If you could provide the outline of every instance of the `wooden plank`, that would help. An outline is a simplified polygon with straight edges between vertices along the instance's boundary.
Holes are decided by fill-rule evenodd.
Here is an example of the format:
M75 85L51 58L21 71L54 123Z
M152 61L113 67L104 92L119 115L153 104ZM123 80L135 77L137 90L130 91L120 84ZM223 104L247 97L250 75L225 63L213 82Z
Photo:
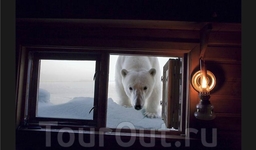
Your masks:
M123 20L103 19L48 19L50 18L45 19L39 18L41 19L29 18L19 18L21 19L16 19L16 23L23 26L32 25L39 25L52 26L61 27L65 26L76 27L98 27L119 28L141 28L146 29L144 28L151 29L171 29L192 30L200 30L202 26L203 27L205 23L197 22L171 21L151 20Z
M150 39L154 38L155 39L159 38L159 40L164 39L170 40L177 41L177 39L192 39L198 42L200 37L199 36L199 32L193 30L189 31L185 30L161 29L153 29L121 28L98 28L94 27L90 28L79 28L71 27L73 28L67 27L47 27L43 26L37 27L34 26L30 27L17 27L18 34L19 33L27 33L25 34L20 34L26 36L31 36L35 37L38 36L41 38L54 38L52 37L59 38L85 38L92 37L92 38L96 37L105 38L107 39L116 37L125 39L130 38L133 40L142 38L142 37Z
M178 129L180 125L180 122L179 117L181 113L180 114L181 108L180 103L179 103L181 95L180 94L180 76L181 78L180 71L180 60L178 59L174 59L176 60L172 60L171 68L172 74L172 76L170 76L172 79L172 83L171 87L169 91L171 91L172 95L171 96L172 101L171 106L173 111L170 113L173 113L172 124L174 128Z
M241 84L241 80L235 80L231 81L225 81L217 91L212 90L211 92L215 95L228 95L232 97L239 97L240 99L241 95L242 88L241 86L242 82Z
M198 45L198 43L189 43L173 42L151 41L139 41L121 40L91 39L92 38L86 39L75 39L71 40L67 39L58 39L52 38L46 39L34 38L30 38L25 41L24 40L24 45L38 45L49 46L51 45L64 47L65 46L69 46L69 47L73 46L86 47L84 46L91 47L100 48L104 51L110 51L108 50L117 51L130 50L131 53L138 51L144 51L144 53L153 52L159 52L159 54L164 53L175 53L179 56L183 56L184 53L187 53L192 49Z
M241 79L242 69L241 63L240 65L238 64L220 64L224 71L224 73L226 81L233 81L239 79Z
M97 105L96 111L98 114L96 115L98 115L96 119L98 127L101 128L106 127L107 120L107 108L108 104L107 103L108 95L107 91L108 91L109 67L110 56L107 54L102 54L99 62L100 66L99 65L99 72L100 70L98 83L94 83L99 85L99 91L97 91L99 95L98 96L99 99L96 101ZM102 83L104 84L99 84Z
M228 95L213 95L212 93L210 100L212 104L214 107L214 112L217 113L230 113L241 114L242 109L241 104L242 104L242 100L241 97L232 96Z
M173 59L169 59L167 63L164 65L163 72L163 76L162 80L163 84L163 95L162 100L163 98L162 107L162 117L165 123L167 128L172 128L178 129L180 125L179 114L180 116L180 110L179 99L180 95L179 90L180 82L179 84L180 72L180 61L179 59L175 60Z
M168 90L170 86L169 87L170 81L168 80L169 78L170 72L169 68L170 62L169 60L163 67L162 85L163 85L162 88L163 86L162 95L162 118L164 122L166 127L169 128L171 128L171 121L170 121L172 114L169 115L169 114L171 111L171 107L168 105L170 104L169 97L169 93L170 91Z
M214 22L210 24L212 24L212 31L228 31L237 32L241 32L242 28L242 27L241 23L218 23Z
M241 122L241 117L237 116L239 117L231 117L225 116L225 117L220 114L218 114L217 112L216 117L214 120L214 124L217 129L217 130L228 131L241 131L241 128L242 124L241 126L242 120Z
M211 32L209 37L209 41L208 41L209 46L220 45L224 46L225 45L230 45L241 46L241 31L239 32L231 32L233 31L227 32L218 31L216 32Z
M15 117L16 121L15 122L16 127L17 127L21 124L25 117L26 113L26 97L27 89L26 91L27 85L28 67L27 69L28 61L24 58L26 58L28 54L25 48L20 46L18 50L20 54L18 62L18 67L19 65L17 72L17 82L16 93L17 91L16 97L16 101L15 105L16 111Z
M220 62L227 61L225 62L231 61L229 62L234 61L241 61L241 47L213 47L209 46L208 45L207 50L205 54L205 60L210 61L215 61Z

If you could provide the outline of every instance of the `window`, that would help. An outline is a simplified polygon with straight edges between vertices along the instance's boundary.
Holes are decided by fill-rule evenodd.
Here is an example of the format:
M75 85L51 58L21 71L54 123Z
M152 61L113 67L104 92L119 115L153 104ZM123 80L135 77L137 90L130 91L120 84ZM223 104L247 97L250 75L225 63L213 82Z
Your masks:
M180 107L179 103L181 102L180 100L181 96L179 94L180 89L175 87L180 87L181 83L180 68L181 59L178 57L157 57L159 62L160 70L161 77L159 77L161 83L160 102L160 106L161 114L160 118L148 118L143 115L143 110L138 111L133 108L128 108L124 106L118 105L119 97L117 95L117 91L115 83L115 67L117 59L119 55L110 55L109 81L108 94L107 122L107 128L123 128L126 126L133 129L143 129L166 130L172 130L174 131L178 129L179 119L177 114L178 112L180 116L180 109L174 109ZM174 75L170 77L171 81L178 81L174 84L168 81L168 73ZM170 99L172 92L175 97L171 98L175 102L170 102L171 99L167 100L168 96ZM130 55L133 57L137 57L139 55ZM170 70L169 67L178 70ZM169 88L167 83L170 83ZM171 92L167 89L172 89ZM176 122L174 126L173 122ZM172 105L174 104L177 106Z
M161 67L162 71L161 80L162 87L161 100L162 118L149 119L144 117L143 120L132 120L140 124L135 125L128 119L123 116L118 116L118 111L113 110L124 106L112 107L117 104L113 101L115 89L113 87L113 77L111 74L113 67L112 60L119 55L125 55L122 53L114 53L110 51L103 52L102 50L82 49L44 48L28 48L24 47L22 50L20 60L19 84L18 92L20 97L19 101L21 105L26 104L20 109L24 109L24 118L22 126L26 128L32 128L36 126L41 128L41 122L47 123L56 122L55 127L61 127L65 126L72 127L107 128L114 132L117 129L125 129L128 125L128 131L133 130L137 131L142 130L146 132L152 130L160 131L163 130L167 131L171 134L179 134L184 133L185 120L186 92L184 85L186 85L185 75L186 65L186 54L183 56L156 56L160 59L163 59ZM156 127L146 126L156 122L162 126ZM136 113L141 113L133 109L130 110ZM111 113L116 115L110 118ZM124 118L120 123L120 117ZM157 55L147 54L150 56L155 56ZM146 55L142 53L137 55ZM27 94L23 95L24 91Z
M37 107L36 117L62 118L77 119L93 120L93 111L91 111L94 106L94 99L95 87L94 76L97 71L95 66L96 66L95 60L60 60L40 59L39 64L39 79ZM84 107L77 107L74 103L81 103ZM81 97L90 97L90 99L82 100L78 99ZM78 111L80 113L74 113ZM71 107L73 109L68 109Z
M101 54L87 53L77 53L63 52L65 53L55 52L39 51L32 49L34 50L28 50L27 57L27 78L26 76L27 84L26 90L27 96L26 95L25 118L27 124L38 124L39 121L56 121L60 124L78 124L83 125L96 126L99 119L99 113L95 111L99 101L99 93L100 91L99 86L101 67ZM77 99L82 96L85 97L90 97L89 102L79 102L85 104L83 108L77 111L81 113L74 114L72 110L78 108L72 103L76 103ZM85 93L89 95L79 95L81 90L88 90L90 91ZM73 100L69 103L67 102Z

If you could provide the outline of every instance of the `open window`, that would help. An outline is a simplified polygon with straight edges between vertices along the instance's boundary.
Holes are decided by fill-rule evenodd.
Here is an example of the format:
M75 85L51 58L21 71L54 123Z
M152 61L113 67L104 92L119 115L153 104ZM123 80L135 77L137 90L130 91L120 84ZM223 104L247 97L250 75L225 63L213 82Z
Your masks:
M181 111L182 93L181 88L182 84L181 80L182 74L181 69L182 71L182 59L178 57L157 57L159 62L160 69L161 75L159 81L161 81L161 95L160 104L161 114L159 118L148 118L143 115L143 110L136 110L131 107L127 107L120 105L116 102L116 98L118 100L117 92L115 82L115 67L117 58L121 55L110 55L109 81L108 94L107 124L107 128L124 128L144 130L167 130L178 131L180 128ZM138 55L131 55L134 57L140 56ZM141 56L146 56L145 54Z
M173 128L178 129L180 125L181 105L182 100L181 93L182 93L181 88L182 84L181 79L182 75L181 68L181 60L179 59L169 59L166 63L163 68L163 74L162 78L163 86L162 92L163 90L162 101L162 118L164 121L167 128Z
M155 130L156 133L164 130L172 134L179 134L184 133L185 99L184 93L186 88L181 88L186 85L184 72L186 65L183 64L186 57L161 56L157 56L161 61L160 66L162 70L161 79L161 108L162 112L160 118L146 118L138 111L133 108L122 111L124 109L113 101L115 97L115 88L113 88L113 76L111 72L115 64L111 64L114 57L118 56L117 54L113 55L109 52L102 53L102 51L85 49L79 49L79 51L73 51L69 49L59 49L27 48L23 48L21 54L19 66L23 70L19 75L19 95L21 104L18 108L23 110L24 119L21 125L24 128L43 128L42 124L50 124L57 127L61 127L65 126L72 127L105 128L111 129L107 131L114 131L117 129L124 129L128 128L138 132L142 130L146 131ZM136 113L142 118L134 117Z

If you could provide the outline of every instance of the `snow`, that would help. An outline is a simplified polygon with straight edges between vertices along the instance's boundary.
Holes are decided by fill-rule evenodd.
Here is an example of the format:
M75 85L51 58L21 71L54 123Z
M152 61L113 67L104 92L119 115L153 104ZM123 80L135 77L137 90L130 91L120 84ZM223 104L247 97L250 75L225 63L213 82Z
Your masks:
M78 119L82 119L93 120L93 111L89 112L93 107L93 97L83 96L78 96L72 95L75 89L77 93L79 88L71 87L76 84L65 83L67 84L61 83L51 83L43 84L45 89L51 90L50 91L40 88L39 93L38 112L37 116L40 117L66 118ZM107 110L107 123L106 127L113 128L122 128L126 126L130 128L141 129L156 129L160 130L162 129L166 129L165 125L162 118L148 118L143 116L143 111L138 111L133 108L127 108L123 106L119 105L113 101L113 96L115 99L114 87L114 83L110 83L109 85L112 92L113 93L109 93L108 103ZM65 100L60 103L62 96ZM51 100L55 97L55 101ZM57 86L58 85L62 88L58 88ZM71 98L69 101L67 97ZM80 93L75 95L81 95ZM61 92L56 92L59 90Z

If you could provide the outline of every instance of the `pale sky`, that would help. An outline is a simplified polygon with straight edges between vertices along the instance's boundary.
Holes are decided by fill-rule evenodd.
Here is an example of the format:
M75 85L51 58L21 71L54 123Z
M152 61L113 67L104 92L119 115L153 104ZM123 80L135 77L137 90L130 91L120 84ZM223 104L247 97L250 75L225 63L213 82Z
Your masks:
M81 81L88 80L93 81L93 77L94 75L96 62L94 61L89 61L71 60L42 60L41 63L40 80L43 81Z

